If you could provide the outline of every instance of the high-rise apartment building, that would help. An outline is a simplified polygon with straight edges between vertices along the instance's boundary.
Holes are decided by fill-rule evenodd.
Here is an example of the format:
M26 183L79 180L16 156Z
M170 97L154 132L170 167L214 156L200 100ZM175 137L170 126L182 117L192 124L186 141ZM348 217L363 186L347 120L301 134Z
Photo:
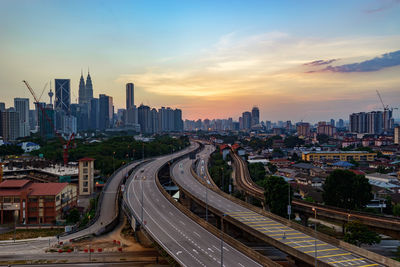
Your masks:
M4 102L0 102L0 109L1 113L3 110L4 112L6 108L5 107L5 103Z
M55 110L51 107L53 106L49 105L44 107L37 112L38 116L38 121L39 129L41 137L46 138L44 139L49 139L54 137L54 127L56 123L55 114ZM41 103L38 104L41 105Z
M19 137L25 137L30 135L29 114L29 99L27 98L14 98L14 106L15 110L19 113L19 121L20 125L19 127L20 131L19 133Z
M259 120L260 116L259 112L259 108L255 106L255 107L252 108L251 117L251 126L256 125L260 123Z
M19 137L20 133L20 123L19 114L13 107L1 112L1 131L0 135L2 136L4 141L14 141Z
M90 102L89 121L89 129L91 130L95 130L99 128L99 99L97 98L93 98Z
M308 123L302 122L297 124L297 132L298 136L301 136L306 137L310 136L310 124Z
M62 110L67 114L71 113L70 112L70 104L71 100L70 93L70 79L55 79L55 92L56 96L55 101L55 109L58 110Z
M318 122L317 130L317 134L324 134L332 137L333 136L336 134L336 128L333 126L324 121L322 122Z
M385 110L384 112L380 111L372 111L367 113L363 112L350 114L350 131L356 133L380 134L390 131L393 127L392 110Z
M252 118L252 114L249 112L243 112L242 115L243 124L243 128L244 130L248 130L251 129Z
M398 126L394 128L394 144L400 144L400 126Z

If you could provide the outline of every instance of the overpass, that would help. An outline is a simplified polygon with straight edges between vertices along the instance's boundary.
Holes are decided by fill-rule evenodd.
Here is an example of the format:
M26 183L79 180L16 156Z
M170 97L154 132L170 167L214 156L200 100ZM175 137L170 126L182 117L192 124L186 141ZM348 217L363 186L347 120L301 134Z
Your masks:
M314 217L316 209L316 215L318 219L323 219L337 222L343 225L352 220L357 220L380 233L390 236L396 239L400 239L400 219L393 216L382 216L338 208L309 202L297 199L293 199L291 203L293 209L301 214L303 218ZM239 188L243 190L245 194L253 197L259 200L263 203L264 199L264 190L252 181L245 161L235 153L231 152L231 155L233 159L235 168L235 180Z
M182 212L173 202L173 200L167 198L158 180L158 174L161 169L168 166L171 161L179 157L185 156L198 149L199 145L193 142L190 147L170 155L159 157L143 166L133 173L126 184L126 189L123 198L124 206L133 227L139 225L143 229L172 257L182 266L216 266L220 265L244 267L245 266L264 266L230 245L222 242L218 232L212 233L193 220L190 215Z
M345 265L360 266L397 266L398 263L390 259L317 232L255 207L224 193L218 189L204 183L203 179L197 176L191 166L192 164L190 160L185 158L173 165L172 174L173 181L179 186L181 192L186 198L207 209L211 213L219 218L220 222L219 224L224 231L229 231L229 228L237 230L245 235L250 235L271 245L288 254L298 264L305 263L311 265L317 264L319 266L341 266Z

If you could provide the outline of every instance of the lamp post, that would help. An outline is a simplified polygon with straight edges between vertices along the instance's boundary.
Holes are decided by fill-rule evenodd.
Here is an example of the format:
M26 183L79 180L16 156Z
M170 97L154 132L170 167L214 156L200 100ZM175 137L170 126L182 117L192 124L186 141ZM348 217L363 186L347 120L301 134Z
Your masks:
M13 238L15 244L16 236L16 226L18 214L18 210L14 210L14 231ZM15 207L18 208L17 204L16 203Z
M223 171L223 167L221 167L221 190L224 191L224 178Z
M115 172L115 167L114 160L116 152L114 150L113 155L113 172Z
M288 208L287 206L288 212L288 218L290 222L291 219L291 206L290 191L290 184L288 180Z
M141 222L144 227L143 221L144 223L143 218L143 214L144 206L143 208L144 204L143 197L144 193L143 195L144 187L144 181L142 181L142 185L141 196L141 203L142 201L141 205L142 203L141 208ZM143 178L145 178L144 176Z
M206 195L205 193L206 203L206 220L208 223L208 185L206 185L205 187L206 193L205 191ZM204 173L203 175L203 180L204 178Z
M222 219L221 222L221 258L220 263L221 261L221 267L223 267L223 241L224 243L223 238L223 222L225 215L226 214L222 214L221 219Z
M316 215L317 211L315 207L312 208L312 209L314 212L314 216L315 220L314 224L315 236L316 236L317 234L316 225ZM315 267L317 267L317 241L316 237L315 238Z

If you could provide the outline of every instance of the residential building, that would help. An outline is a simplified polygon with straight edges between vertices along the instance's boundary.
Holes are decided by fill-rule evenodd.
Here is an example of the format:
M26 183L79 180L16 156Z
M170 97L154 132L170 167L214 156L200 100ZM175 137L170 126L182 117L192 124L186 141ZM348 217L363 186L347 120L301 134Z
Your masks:
M395 127L394 132L394 144L400 144L400 126L396 126L398 127Z
M16 216L19 224L52 224L61 219L64 212L77 204L77 189L76 185L65 183L35 183L29 180L5 180L0 185L0 224L12 223L14 220L14 216Z
M242 115L243 124L242 128L243 130L247 130L251 129L252 118L252 114L249 112L243 112Z
M259 118L260 120L259 108L255 106L252 108L251 115L251 126L256 125L260 123Z
M30 135L29 114L29 98L14 98L14 106L15 110L19 113L19 124L20 124L19 128L20 132L19 133L19 137L25 137Z
M371 153L363 151L312 151L308 152L303 152L302 156L302 160L313 162L318 162L327 160L340 161L349 161L353 160L358 161L373 161L377 155L377 153Z
M310 124L308 123L302 122L298 124L297 125L297 135L303 137L309 137L310 135Z
M1 113L1 130L0 134L3 138L4 141L15 141L19 136L20 138L20 123L19 114L14 108L10 108L0 113Z
M317 134L324 134L329 136L332 137L336 134L336 128L333 126L323 121L322 122L318 122L317 130Z
M133 107L134 107L134 84L132 83L127 83L126 86L126 110L128 110Z
M99 122L98 129L103 130L110 128L112 128L113 114L114 114L113 109L113 98L104 94L100 94L99 97Z
M78 177L79 185L79 195L92 195L94 192L94 163L95 159L91 158L83 158L79 160L79 167L78 165L79 173Z

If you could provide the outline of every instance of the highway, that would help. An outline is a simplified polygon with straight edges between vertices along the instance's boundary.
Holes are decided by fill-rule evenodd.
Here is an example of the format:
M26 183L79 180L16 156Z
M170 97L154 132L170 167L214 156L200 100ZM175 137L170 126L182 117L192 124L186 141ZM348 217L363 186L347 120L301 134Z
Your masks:
M309 256L314 258L317 257L318 261L325 263L331 266L384 266L346 250L334 246L305 234L299 231L282 224L279 222L259 214L233 202L211 190L207 190L206 187L193 177L190 171L192 163L190 159L186 158L174 165L172 172L173 176L178 184L194 196L220 212L235 219L257 231L260 236L265 235L272 239ZM200 154L200 157L207 157L210 150L205 148Z
M156 175L160 167L172 159L196 149L199 145L193 142L190 147L171 155L160 157L138 169L131 179L127 183L126 192L124 198L129 207L133 210L135 217L142 222L142 213L144 228L158 244L162 246L180 265L193 267L196 266L217 266L221 265L221 241L219 237L212 234L196 223L184 214L165 198L156 185ZM227 244L223 243L223 265L244 267L251 266L262 266Z
M117 214L118 209L116 206L117 194L119 190L119 186L122 180L130 169L142 163L142 161L137 162L133 162L118 170L116 172L105 189L99 217L93 224L86 228L74 233L60 237L60 241L66 242L71 239L101 232L109 223L111 223ZM42 253L51 245L55 245L58 241L56 237L45 237L36 239L16 241L15 243L12 241L0 241L0 260L4 255L17 254L27 254L28 251L31 254Z
M210 145L206 149L210 150L206 152L208 152L204 157L204 154L198 155L198 162L196 168L196 172L198 175L200 177L204 179L206 183L212 185L216 187L215 183L209 175L207 165L208 167L209 157L208 155L213 153L215 151L215 147Z

